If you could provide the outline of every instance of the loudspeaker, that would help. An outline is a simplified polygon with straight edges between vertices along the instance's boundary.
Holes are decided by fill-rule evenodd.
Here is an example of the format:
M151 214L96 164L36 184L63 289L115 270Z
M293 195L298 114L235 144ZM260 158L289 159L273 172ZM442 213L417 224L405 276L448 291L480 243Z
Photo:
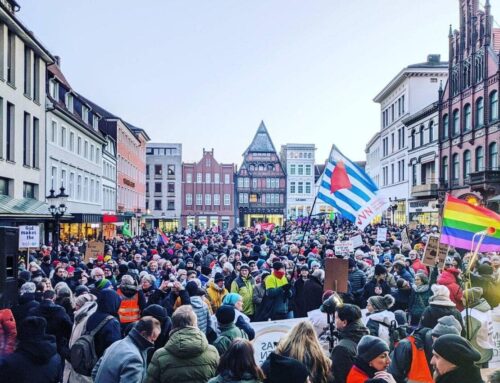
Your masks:
M9 308L17 304L18 298L18 228L14 227L5 227L0 226L0 308Z

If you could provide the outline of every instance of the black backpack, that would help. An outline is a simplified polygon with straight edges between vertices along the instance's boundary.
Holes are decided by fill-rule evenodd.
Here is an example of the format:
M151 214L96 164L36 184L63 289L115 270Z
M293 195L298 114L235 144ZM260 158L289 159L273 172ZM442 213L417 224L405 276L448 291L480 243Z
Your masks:
M70 350L70 359L72 367L76 373L86 376L91 376L92 370L98 360L95 349L94 337L108 322L114 318L113 316L109 315L102 321L98 325L95 329L90 332L86 332L75 341Z
M405 325L398 326L397 322L395 320L391 321L390 325L386 324L387 323L377 321L380 325L384 325L383 326L388 328L389 332L390 348L391 352L398 345L400 341L408 336L408 327L409 326Z

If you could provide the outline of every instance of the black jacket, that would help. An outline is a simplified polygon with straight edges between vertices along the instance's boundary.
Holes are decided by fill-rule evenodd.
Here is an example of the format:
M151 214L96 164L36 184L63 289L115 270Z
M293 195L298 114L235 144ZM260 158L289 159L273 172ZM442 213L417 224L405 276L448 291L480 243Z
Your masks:
M461 366L456 369L445 374L436 378L436 383L484 383L481 376L480 369L474 365L469 366Z
M465 335L465 328L463 320L460 312L454 307L440 306L431 304L423 311L421 319L421 327L434 328L437 324L439 319L445 316L451 315L457 319L460 323L462 327L462 335Z
M366 302L369 297L374 296L383 296L391 293L391 289L387 282L385 280L380 282L379 283L376 279L372 279L365 285L363 295L363 304L366 305ZM378 295L375 291L376 287L380 287L382 291Z
M319 280L316 277L312 276L304 283L304 294L306 297L306 313L310 311L318 309L322 305L323 286Z
M12 312L14 316L16 322L17 328L18 333L20 324L29 314L30 310L34 309L39 306L39 302L35 300L35 293L25 293L19 297L18 304L12 308Z
M299 278L294 285L295 290L294 303L295 308L294 313L296 318L307 317L307 307L306 309L307 296L305 292L305 281L301 278Z

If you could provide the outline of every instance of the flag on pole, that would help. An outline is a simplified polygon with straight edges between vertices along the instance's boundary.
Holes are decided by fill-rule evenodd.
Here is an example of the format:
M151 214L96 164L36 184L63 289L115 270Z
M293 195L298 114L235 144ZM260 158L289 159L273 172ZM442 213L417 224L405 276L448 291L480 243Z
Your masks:
M358 166L346 157L333 145L327 164L321 178L318 194L318 198L334 207L341 215L357 225L358 228L363 229L379 214L388 207L388 202L386 198L381 196L377 186L367 174Z
M169 239L166 234L165 234L161 228L157 228L158 240L159 241L160 241L164 244L168 244L169 240Z

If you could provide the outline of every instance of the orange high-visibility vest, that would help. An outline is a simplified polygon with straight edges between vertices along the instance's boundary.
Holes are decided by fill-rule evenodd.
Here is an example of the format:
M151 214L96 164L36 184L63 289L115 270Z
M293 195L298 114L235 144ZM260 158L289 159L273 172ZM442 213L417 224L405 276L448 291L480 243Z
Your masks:
M433 383L434 381L426 358L425 351L416 347L415 340L414 336L409 336L408 339L410 341L412 349L412 358L411 367L407 377L408 379L407 383Z
M369 378L370 377L357 367L353 365L347 377L346 383L365 383L365 381L369 379Z
M140 318L139 297L137 292L132 297L128 298L122 293L120 289L118 289L117 292L119 296L120 296L122 300L118 311L120 323L130 323L137 322Z

